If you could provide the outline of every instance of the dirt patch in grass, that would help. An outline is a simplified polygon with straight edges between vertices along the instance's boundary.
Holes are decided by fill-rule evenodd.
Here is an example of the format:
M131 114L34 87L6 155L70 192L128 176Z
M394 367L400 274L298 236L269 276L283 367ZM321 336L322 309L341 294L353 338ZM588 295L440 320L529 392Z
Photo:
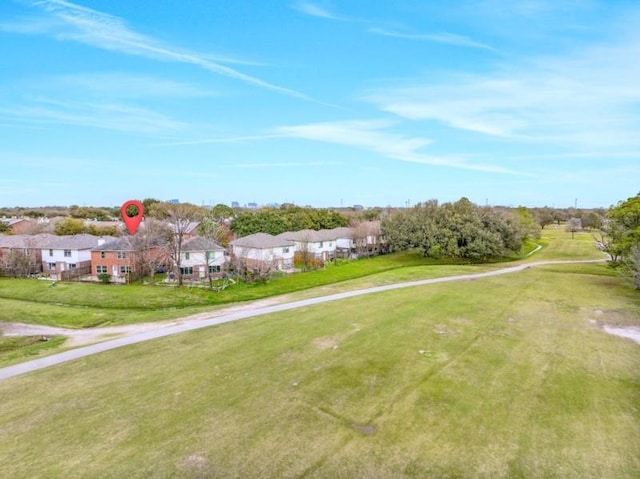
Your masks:
M315 338L312 342L313 346L321 350L336 349L339 344L339 340L335 337L321 337Z

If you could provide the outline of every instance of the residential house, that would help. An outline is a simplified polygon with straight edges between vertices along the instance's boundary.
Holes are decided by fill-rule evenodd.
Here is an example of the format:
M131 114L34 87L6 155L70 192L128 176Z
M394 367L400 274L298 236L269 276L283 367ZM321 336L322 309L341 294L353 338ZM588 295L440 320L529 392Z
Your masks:
M52 240L58 238L50 234L26 235L0 235L0 273L22 276L30 274L40 274L43 270L43 259L42 251Z
M126 282L130 279L132 274L140 274L145 275L169 269L171 264L171 259L164 245L157 242L142 247L134 244L131 236L124 236L94 247L91 252L92 275L98 277L102 274L109 274L112 282Z
M353 258L357 257L354 239L354 232L352 228L348 227L339 227L333 229L336 240L336 256L343 258Z
M0 218L0 222L4 223L8 226L8 231L12 234L19 235L32 233L36 225L36 222L30 219L26 218Z
M381 221L364 221L351 228L353 232L353 240L355 248L356 257L371 256L388 252L389 250L388 244L382 234L381 225Z
M85 234L61 236L56 237L49 242L41 252L42 256L43 269L43 273L54 279L64 280L85 275L90 275L92 270L92 249L113 239L112 237L101 237Z
M332 229L316 230L306 229L301 231L281 233L278 237L295 242L295 252L300 256L312 258L323 262L334 258L337 245L337 238Z
M202 279L206 277L210 274L214 276L220 276L224 268L225 263L227 259L225 254L226 250L221 246L213 241L205 238L196 236L188 239L182 244L181 261L181 272L184 279Z
M285 271L289 271L293 270L294 255L295 249L295 242L281 237L275 236L265 233L258 233L239 238L230 242L232 253L232 261L236 263L240 263L251 269L255 269L263 271L270 269L275 269Z

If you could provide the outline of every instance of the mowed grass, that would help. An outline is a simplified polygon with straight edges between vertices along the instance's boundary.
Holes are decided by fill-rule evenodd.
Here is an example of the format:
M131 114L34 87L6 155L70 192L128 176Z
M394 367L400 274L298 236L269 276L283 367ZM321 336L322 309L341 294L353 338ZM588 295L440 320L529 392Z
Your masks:
M569 276L558 266L531 269L513 275L392 291L241 321L113 351L0 382L0 461L3 477L20 478L48 477L155 478L186 477L259 478L514 478L640 478L640 345L601 332L600 324L640 324L640 297L602 264L573 265Z
M218 308L224 305L324 287L303 296L322 294L326 291L345 290L398 282L460 274L468 274L503 267L505 263L467 264L461 262L446 265L446 260L436 260L422 257L419 252L413 251L333 264L322 270L284 276L273 280L267 284L255 285L237 284L219 293L200 288L140 285L109 285L78 283L57 283L53 287L50 282L27 279L0 278L0 321L31 323L70 328L81 328L172 319ZM577 233L575 239L561 229L547 227L540 242L546 247L525 260L530 261L549 259L587 259L604 257L595 249L593 240L588 233Z

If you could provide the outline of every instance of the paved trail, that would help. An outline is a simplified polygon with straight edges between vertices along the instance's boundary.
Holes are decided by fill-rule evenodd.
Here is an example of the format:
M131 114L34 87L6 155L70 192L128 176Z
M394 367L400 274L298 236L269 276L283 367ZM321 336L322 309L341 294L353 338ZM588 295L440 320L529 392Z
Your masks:
M232 307L213 313L206 313L190 319L179 320L164 324L150 323L109 328L97 328L88 331L95 336L97 331L100 335L111 334L129 334L127 336L105 341L0 369L0 380L56 365L91 355L125 346L184 332L248 318L368 294L410 287L457 281L471 280L519 272L532 267L544 265L601 262L606 260L569 260L565 261L544 261L528 263L487 272L427 279L374 287L285 303L269 305L269 301L257 301L248 306ZM45 335L81 335L83 331L31 325L2 324L2 328L5 332L19 329Z

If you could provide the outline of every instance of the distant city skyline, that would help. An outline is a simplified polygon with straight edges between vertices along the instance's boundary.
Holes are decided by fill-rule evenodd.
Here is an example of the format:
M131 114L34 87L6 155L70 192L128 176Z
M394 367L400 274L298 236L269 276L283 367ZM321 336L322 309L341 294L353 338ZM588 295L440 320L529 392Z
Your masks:
M480 205L573 207L608 207L638 193L640 186L640 3L631 0L574 2L547 0L508 2L497 0L464 0L451 4L418 0L332 2L328 0L213 2L207 0L150 2L79 0L8 0L0 4L1 75L0 80L0 207L87 204L112 207L132 198L180 199L192 203L287 203L326 208L359 204L368 207L404 206L432 199L447 203L465 197Z

